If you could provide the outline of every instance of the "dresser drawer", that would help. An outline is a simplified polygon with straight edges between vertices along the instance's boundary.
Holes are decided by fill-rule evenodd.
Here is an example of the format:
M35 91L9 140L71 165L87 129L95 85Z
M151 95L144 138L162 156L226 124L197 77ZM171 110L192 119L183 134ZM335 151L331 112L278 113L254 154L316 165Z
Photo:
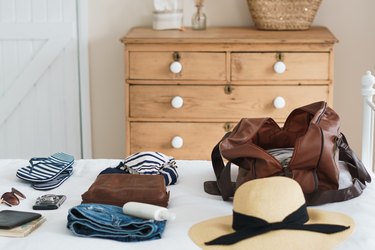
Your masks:
M297 107L321 100L327 100L329 88L327 85L313 86L302 85L298 86L234 86L230 94L224 93L224 86L192 86L180 85L166 86L154 85L150 86L138 85L131 85L129 94L130 100L130 117L135 118L166 118L178 120L183 119L225 119L236 120L243 117L272 117L278 121L283 121L290 112ZM285 100L285 107L280 109L274 107L274 101L278 96ZM174 108L171 103L173 99L181 97L183 103L180 108Z
M214 52L210 53L202 52L145 52L136 51L138 52L129 52L129 78L134 79L172 80L178 79L185 80L226 80L226 54L222 52ZM173 73L170 68L170 65L177 59L183 69L178 73Z
M232 68L232 80L329 80L329 53L232 53L231 70ZM282 60L286 67L284 73L276 73L274 67L275 64L281 56Z
M130 153L133 153L141 151L157 151L174 157L177 159L210 159L211 152L214 147L226 133L224 127L229 124L223 123L169 123L147 122L130 122ZM172 145L172 140L176 137L180 137L183 141L181 148L174 148ZM232 122L231 127L236 126Z

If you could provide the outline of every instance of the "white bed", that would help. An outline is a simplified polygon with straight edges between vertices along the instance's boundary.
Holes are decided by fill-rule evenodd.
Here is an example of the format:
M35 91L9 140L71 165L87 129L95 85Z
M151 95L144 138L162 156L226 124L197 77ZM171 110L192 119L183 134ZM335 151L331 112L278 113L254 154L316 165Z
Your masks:
M124 243L111 240L76 237L66 227L68 209L81 203L81 194L85 192L95 179L99 172L108 167L116 166L120 160L104 160L79 160L75 162L73 175L61 186L49 192L37 191L31 188L30 184L23 182L15 176L17 169L28 164L28 160L0 160L0 192L10 191L11 187L15 187L27 196L27 200L22 200L20 205L10 208L15 210L32 211L32 206L38 196L48 193L61 194L67 195L67 201L57 210L39 211L48 219L42 226L25 238L12 238L0 237L0 250L52 250L60 250L90 249L94 250L107 249L156 249L160 250L177 249L199 249L188 237L187 232L193 224L210 218L231 214L232 203L223 201L220 197L206 194L203 190L203 182L209 180L215 180L214 175L210 161L177 161L178 171L180 176L176 185L169 186L170 194L169 209L177 215L176 220L168 222L162 239L135 243ZM361 249L375 249L375 219L374 215L375 203L375 180L367 186L362 195L349 201L319 206L320 209L342 212L351 216L355 220L356 226L353 234L337 248L346 250ZM365 98L365 111L374 91L372 87L375 81L368 73L361 83L368 89L363 91ZM362 158L371 166L372 145L370 141L365 141ZM364 138L368 138L372 133L373 123L364 115L367 124L364 128ZM3 203L1 209L9 209ZM371 110L368 117L372 117Z
M9 250L31 249L36 250L46 250L105 249L157 249L161 250L172 249L198 249L188 236L187 232L192 225L203 220L214 217L231 214L231 202L225 202L219 197L206 194L203 190L203 181L215 179L210 161L177 161L180 176L177 184L169 187L171 193L169 209L178 215L176 220L168 222L162 239L158 240L135 243L123 243L110 240L76 237L66 227L68 209L81 203L81 194L86 191L101 170L107 167L114 166L121 160L78 160L74 166L74 174L61 186L47 193L62 194L67 195L67 201L57 210L39 211L48 219L42 226L25 238L11 238L1 237L0 242L0 249ZM339 203L319 206L323 209L343 212L352 216L357 224L353 235L346 241L341 244L338 249L375 249L375 219L373 215L375 204L375 184L370 184L361 196L352 200ZM21 181L15 176L16 170L29 162L25 160L0 160L0 192L9 191L11 187L17 188L27 196L27 200L22 200L20 205L11 208L15 210L32 211L32 206L36 198L45 193L31 188L29 184ZM9 209L3 203L1 209Z

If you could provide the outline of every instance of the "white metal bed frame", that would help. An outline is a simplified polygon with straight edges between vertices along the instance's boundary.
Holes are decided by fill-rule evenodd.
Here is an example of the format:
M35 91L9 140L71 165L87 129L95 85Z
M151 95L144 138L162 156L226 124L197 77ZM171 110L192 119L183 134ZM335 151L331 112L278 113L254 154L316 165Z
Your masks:
M362 90L363 102L362 133L362 156L361 160L368 169L374 171L373 159L372 154L373 156L374 136L374 119L375 105L373 101L373 95L375 94L375 90L373 87L375 83L375 78L373 74L368 70L362 77Z

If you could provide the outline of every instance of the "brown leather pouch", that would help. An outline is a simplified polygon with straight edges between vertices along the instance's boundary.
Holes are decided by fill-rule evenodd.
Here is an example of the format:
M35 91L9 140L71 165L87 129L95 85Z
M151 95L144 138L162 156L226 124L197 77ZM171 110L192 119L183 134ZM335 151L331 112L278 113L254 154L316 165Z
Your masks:
M107 204L119 206L123 206L127 202L132 201L141 202L166 207L168 206L169 194L166 189L164 178L160 175L147 175L125 174L100 174L90 187L82 196L82 203L92 203Z

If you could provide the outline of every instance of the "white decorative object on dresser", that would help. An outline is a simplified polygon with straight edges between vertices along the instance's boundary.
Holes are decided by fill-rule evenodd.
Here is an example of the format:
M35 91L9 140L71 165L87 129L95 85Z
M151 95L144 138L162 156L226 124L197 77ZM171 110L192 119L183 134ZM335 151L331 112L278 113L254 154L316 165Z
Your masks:
M126 155L139 151L159 151L179 159L209 159L213 147L221 138L228 131L243 117L271 117L281 124L294 108L320 100L327 101L332 107L333 77L333 48L337 40L327 28L315 27L305 31L262 31L246 27L224 27L210 28L204 31L195 31L188 29L183 31L173 30L158 31L139 27L131 30L122 40L125 45L125 63L126 81L125 85L126 119Z

